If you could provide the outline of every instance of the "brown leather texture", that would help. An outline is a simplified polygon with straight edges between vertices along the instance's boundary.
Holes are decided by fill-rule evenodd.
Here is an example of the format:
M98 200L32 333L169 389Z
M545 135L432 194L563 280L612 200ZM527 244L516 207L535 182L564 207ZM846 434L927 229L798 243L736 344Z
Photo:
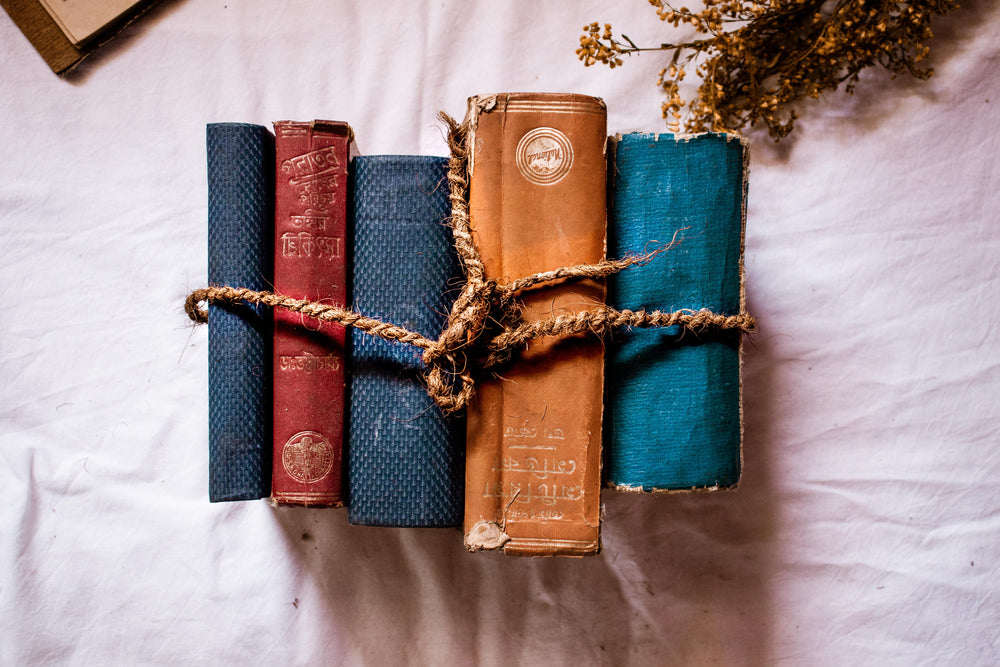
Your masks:
M468 411L465 531L467 549L502 548L507 554L540 556L593 554L599 550L603 350L600 340L580 337L535 339L497 379L482 382ZM602 260L606 251L606 110L602 100L581 95L521 93L471 98L470 217L474 239L485 265L487 277L502 283L543 271ZM604 301L604 282L578 279L539 286L522 294L524 320L541 319L585 310Z
M272 499L281 504L339 506L343 504L342 484L345 389L345 330L341 325L313 320L281 308L274 310L274 445ZM281 121L274 123L276 144L275 240L274 291L287 296L344 306L347 298L347 170L352 132L347 124L328 121L299 122Z

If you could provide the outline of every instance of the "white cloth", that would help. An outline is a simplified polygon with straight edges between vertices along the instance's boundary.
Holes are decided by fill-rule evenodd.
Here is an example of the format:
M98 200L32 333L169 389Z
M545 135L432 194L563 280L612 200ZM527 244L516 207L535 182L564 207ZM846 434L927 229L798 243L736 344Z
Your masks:
M0 15L0 117L5 134L0 151L0 484L0 664L790 664L996 664L1000 621L1000 255L998 138L1000 6L981 0L939 22L927 83L866 71L854 97L837 94L805 106L794 138L778 145L754 132L747 237L748 304L762 327L745 348L745 474L739 492L651 497L605 494L604 553L584 560L534 560L464 552L459 531L349 527L343 511L276 511L265 503L208 503L206 329L188 324L182 298L206 282L206 122L328 118L351 122L363 153L446 153L437 110L461 116L470 94L522 90L583 92L606 99L611 131L661 130L658 54L632 57L620 69L584 68L574 54L582 26L607 20L642 44L670 39L646 2L492 3L189 0L164 2L64 81L52 74L6 15Z

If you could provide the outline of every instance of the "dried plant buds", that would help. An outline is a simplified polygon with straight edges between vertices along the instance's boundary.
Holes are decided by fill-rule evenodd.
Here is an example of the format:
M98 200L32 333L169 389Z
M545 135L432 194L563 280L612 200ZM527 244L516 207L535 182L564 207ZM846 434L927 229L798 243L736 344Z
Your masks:
M690 26L697 37L688 41L641 48L625 35L615 38L610 24L593 23L585 27L576 53L586 66L602 63L614 68L623 64L622 57L649 50L669 53L669 64L660 73L657 81L667 98L661 109L671 131L690 131L724 130L735 131L764 122L771 137L779 140L794 130L795 102L843 87L852 94L862 70L875 66L925 80L933 70L919 66L929 53L928 40L932 37L931 18L958 8L958 0L701 0L701 9L677 8L662 0L649 0L659 19L675 28ZM680 83L692 65L702 81L694 99L686 101L681 96Z

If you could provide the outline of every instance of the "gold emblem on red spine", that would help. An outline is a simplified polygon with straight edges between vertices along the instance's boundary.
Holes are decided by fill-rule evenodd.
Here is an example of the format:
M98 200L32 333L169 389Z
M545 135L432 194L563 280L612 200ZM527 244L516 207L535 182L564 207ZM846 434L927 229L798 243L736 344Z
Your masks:
M301 483L314 483L324 478L332 469L334 462L334 450L329 441L320 433L313 431L303 431L292 436L284 445L282 451L282 464L284 469L292 478Z

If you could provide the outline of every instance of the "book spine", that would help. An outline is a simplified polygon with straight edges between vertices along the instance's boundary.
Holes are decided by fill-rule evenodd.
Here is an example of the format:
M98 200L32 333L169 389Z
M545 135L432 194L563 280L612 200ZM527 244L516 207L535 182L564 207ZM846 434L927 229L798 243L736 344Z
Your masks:
M706 308L721 314L738 314L744 307L742 268L747 162L747 142L734 135L712 133L691 136L629 134L613 139L609 213L609 253L616 257L651 249L650 243L677 244L644 266L634 266L608 279L608 303L617 309L669 311ZM621 490L646 491L735 487L740 477L742 428L741 409L740 338L738 333L696 333L674 329L634 330L616 336L607 346L607 396L606 473L608 484Z
M342 465L345 393L345 331L341 325L313 320L284 309L275 309L274 313L273 500L284 505L342 506ZM274 123L276 140L275 252L274 287L277 294L345 306L347 294L347 172L351 131L347 124L327 121L299 122L281 121Z
M426 369L419 349L351 330L350 411L348 448L349 516L351 524L418 527L460 526L463 511L464 419L444 416L428 395L421 376ZM436 339L446 323L461 273L447 221L450 212L446 158L411 156L360 156L353 160L352 305L358 311Z
M211 502L259 499L270 495L271 469L271 351L272 325L270 312L261 306L209 304L209 494ZM208 280L211 285L228 285L259 290L270 289L273 251L274 138L266 127L248 124L220 123L206 126L208 193Z
M500 548L510 555L589 555L599 550L603 362L602 343L592 337L536 338L497 378L480 383L467 415L465 543L469 550ZM606 218L606 111L602 100L580 95L546 94L509 94L470 99L470 221L488 277L502 282L561 267L601 261L605 256ZM519 297L524 321L571 314L604 303L604 282L572 279L531 290Z

